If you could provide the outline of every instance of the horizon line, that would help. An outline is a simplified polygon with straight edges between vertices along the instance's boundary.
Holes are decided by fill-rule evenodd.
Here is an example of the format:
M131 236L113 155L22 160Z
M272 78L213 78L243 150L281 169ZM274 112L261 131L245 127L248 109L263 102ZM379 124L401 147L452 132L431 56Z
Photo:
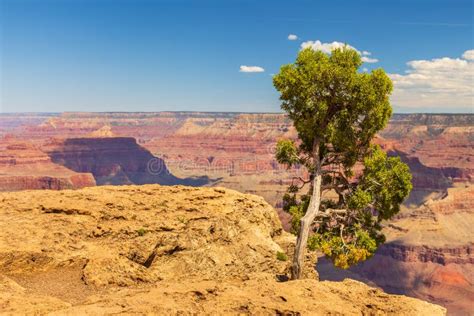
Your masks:
M285 114L285 111L277 112L261 112L239 111L193 111L189 110L183 111L174 111L165 110L161 111L72 111L50 112L29 111L11 112L1 112L0 110L0 115L26 115L30 114L41 115L39 114L48 115L71 114L84 114L88 113L93 114L148 114L171 113L185 113L189 114L194 113L221 114ZM392 115L408 115L419 114L442 115L474 115L474 112L393 112Z

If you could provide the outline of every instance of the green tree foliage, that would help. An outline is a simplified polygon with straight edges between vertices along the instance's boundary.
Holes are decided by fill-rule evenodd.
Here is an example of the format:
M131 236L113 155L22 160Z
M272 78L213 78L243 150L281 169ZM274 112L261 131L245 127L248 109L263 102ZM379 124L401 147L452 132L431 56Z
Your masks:
M346 268L370 257L385 239L381 231L381 221L389 219L400 211L400 205L412 189L410 169L397 157L389 157L377 146L371 144L373 137L387 124L392 112L389 97L392 90L392 82L382 69L377 69L367 74L358 70L362 63L359 53L349 48L337 49L328 54L308 48L300 51L295 63L282 66L280 71L273 79L274 85L281 95L282 107L291 119L298 134L298 141L282 140L277 143L276 154L277 161L288 166L303 165L310 176L306 179L298 178L289 188L284 197L284 210L293 215L292 230L306 244L312 249L319 249L333 261L336 266ZM307 229L311 230L309 238L304 233ZM310 226L304 224L310 218ZM311 216L306 216L312 207Z

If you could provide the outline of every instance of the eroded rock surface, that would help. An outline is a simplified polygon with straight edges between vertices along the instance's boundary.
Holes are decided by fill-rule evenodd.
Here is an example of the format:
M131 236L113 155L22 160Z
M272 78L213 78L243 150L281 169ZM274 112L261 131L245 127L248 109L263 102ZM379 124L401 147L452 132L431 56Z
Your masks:
M94 187L73 191L32 191L0 193L0 309L7 314L29 313L58 315L63 314L99 314L132 313L189 314L196 313L219 314L257 313L262 314L359 314L441 315L446 312L444 308L411 298L389 295L352 280L341 282L318 282L314 273L304 280L285 282L290 260L281 261L276 258L279 251L291 254L294 237L283 231L275 211L260 197L220 188L163 187L158 185L138 186Z

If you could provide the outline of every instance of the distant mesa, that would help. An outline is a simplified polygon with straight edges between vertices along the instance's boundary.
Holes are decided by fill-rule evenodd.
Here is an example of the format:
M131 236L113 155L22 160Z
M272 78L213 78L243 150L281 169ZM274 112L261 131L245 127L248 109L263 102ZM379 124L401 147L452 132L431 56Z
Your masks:
M392 149L387 151L389 156L400 157L401 160L409 165L413 177L412 181L415 188L418 189L431 189L433 190L446 189L452 186L452 178L458 179L458 181L471 181L470 176L467 172L460 168L452 167L443 167L441 168L429 167L421 163L419 157L410 156L404 152L396 149Z
M48 155L32 144L25 141L18 140L13 137L4 137L0 142L0 191L13 191L29 189L48 189L52 190L71 189L75 189L97 185L91 173L78 173L59 165L53 163Z
M182 179L175 176L171 173L162 159L154 156L146 149L137 144L135 138L131 137L87 137L85 138L70 138L54 142L43 148L53 162L79 173L91 173L94 177L97 185L151 184L202 186L213 182L207 176L187 178Z
M87 136L90 137L94 137L92 138L101 137L113 137L115 136L110 126L108 125L104 125L104 126L94 131Z

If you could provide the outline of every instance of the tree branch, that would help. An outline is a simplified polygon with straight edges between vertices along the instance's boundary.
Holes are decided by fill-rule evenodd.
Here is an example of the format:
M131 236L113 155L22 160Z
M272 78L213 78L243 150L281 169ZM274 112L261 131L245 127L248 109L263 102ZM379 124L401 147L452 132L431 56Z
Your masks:
M329 208L322 212L318 213L317 217L321 217L326 218L330 217L333 215L339 215L343 214L344 215L348 213L348 210L346 209L333 209Z

